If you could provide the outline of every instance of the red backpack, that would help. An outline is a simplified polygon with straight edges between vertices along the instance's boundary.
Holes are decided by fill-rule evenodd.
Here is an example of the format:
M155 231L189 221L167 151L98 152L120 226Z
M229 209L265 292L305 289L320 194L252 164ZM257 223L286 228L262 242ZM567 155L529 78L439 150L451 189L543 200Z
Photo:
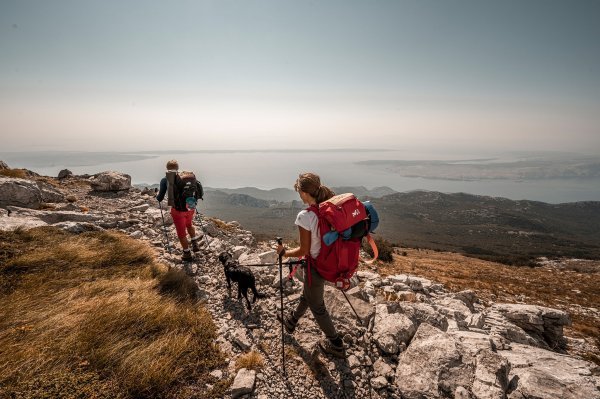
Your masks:
M321 203L317 206L313 205L306 210L316 213L318 217L318 223L321 236L321 247L318 257L312 263L309 267L315 267L319 274L326 280L335 284L337 288L344 290L348 289L350 285L350 279L358 269L359 255L363 237L366 237L374 252L374 259L368 262L371 263L377 258L378 252L374 242L369 233L369 229L367 224L369 217L364 205L351 192L335 196L328 200ZM324 241L325 234L331 231L336 231L340 236L329 246ZM350 229L354 231L349 238L344 238L342 234Z

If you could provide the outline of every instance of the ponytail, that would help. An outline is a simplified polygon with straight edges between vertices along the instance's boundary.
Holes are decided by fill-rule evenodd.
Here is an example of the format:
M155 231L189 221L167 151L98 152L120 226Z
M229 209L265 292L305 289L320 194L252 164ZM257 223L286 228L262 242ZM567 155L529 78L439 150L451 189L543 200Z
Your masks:
M335 194L329 187L321 185L316 192L314 196L315 199L318 204L327 200L333 197Z

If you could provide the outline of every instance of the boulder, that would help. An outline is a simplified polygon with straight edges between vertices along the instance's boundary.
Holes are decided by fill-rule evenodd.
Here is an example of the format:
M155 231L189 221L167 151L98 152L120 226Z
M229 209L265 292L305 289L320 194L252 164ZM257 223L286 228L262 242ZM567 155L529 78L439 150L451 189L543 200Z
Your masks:
M499 355L505 358L511 365L509 376L510 381L508 399L515 399L535 398L544 399L556 398L569 399L583 398L600 399L600 377L597 372L597 366L589 362L540 348L518 344L512 344L512 350L497 351Z
M15 206L27 208L38 209L42 201L42 194L37 184L33 181L23 179L3 177L0 177L0 207L5 208L8 206Z
M73 174L70 170L66 169L64 169L60 171L57 177L59 178L57 179L62 179L69 178L73 176Z
M43 221L39 219L34 217L16 216L0 216L0 230L5 231L11 231L20 228L27 230L36 227L45 226L48 224Z
M244 246L235 246L231 251L231 253L234 259L239 259L241 255L249 250L248 247Z
M66 201L65 195L60 191L51 185L46 183L41 182L37 182L38 187L41 193L42 201L46 203L58 203Z
M2 170L9 169L8 165L3 161L0 160L0 170Z
M9 206L8 208L14 215L33 217L40 219L49 224L54 224L62 222L84 222L93 223L98 221L102 218L98 215L73 211L43 211Z
M453 295L454 298L463 302L468 308L471 312L475 312L474 305L478 300L474 291L470 290L465 290L454 294Z
M263 252L259 254L258 255L260 259L260 263L273 263L277 262L278 258L278 256L275 250L271 250L269 251Z
M245 252L240 255L238 259L239 263L243 265L246 264L257 264L261 263L259 258L257 254L253 253ZM279 280L277 280L277 286L279 286Z
M76 234L80 234L85 232L96 231L103 231L104 229L92 223L84 222L79 222L67 221L65 222L61 222L53 224L52 226L57 227L69 232Z
M474 328L481 329L484 327L485 323L485 313L481 312L483 313L477 313L469 316L464 320L466 321L469 328Z
M494 346L492 339L488 334L481 333L469 331L449 331L449 334L459 342L465 350L473 355L477 353L482 350L486 350L490 351L493 350Z
M388 307L389 311L394 313L398 312L406 314L417 326L423 322L429 323L435 327L445 331L448 329L448 322L447 318L439 313L431 306L424 303L402 302L391 304Z
M341 291L335 288L326 285L324 291L324 301L330 314L333 319L339 320L341 324L353 329L357 322L359 323L351 307ZM346 296L354 308L356 312L362 321L362 325L366 327L375 313L375 309L373 305L361 299L354 296Z
M467 356L463 356L464 352L460 344L451 336L427 323L421 323L409 347L400 357L396 373L395 383L401 392L403 398L433 398L452 397L458 386L467 387L471 385L475 363L473 359Z
M103 192L114 191L118 191L129 190L131 187L131 176L129 175L113 171L107 171L98 174L90 181L92 189L95 191Z
M474 375L474 379L472 387L472 391L476 398L481 399L505 399L509 381L508 379L510 368L509 362L504 358L488 349L480 351L476 357L476 366Z
M202 227L203 231L210 236L213 237L217 236L219 233L219 229L211 222L205 219L204 219Z
M369 271L365 270L358 270L356 273L356 274L360 280L372 280L378 278L380 278L380 275L374 272Z
M403 314L389 314L387 304L377 305L376 309L373 332L373 338L378 347L385 353L392 355L396 354L400 351L400 346L403 342L407 346L417 329L415 324L410 318Z
M494 304L491 309L501 314L512 323L519 327L535 340L538 346L553 349L563 349L567 346L563 334L563 326L567 326L571 325L571 321L567 313L563 311L546 307L534 305L514 304Z
M255 383L256 376L256 372L253 370L248 370L245 368L241 368L238 372L235 378L231 387L231 392L232 398L237 398L243 395L248 394L253 392Z

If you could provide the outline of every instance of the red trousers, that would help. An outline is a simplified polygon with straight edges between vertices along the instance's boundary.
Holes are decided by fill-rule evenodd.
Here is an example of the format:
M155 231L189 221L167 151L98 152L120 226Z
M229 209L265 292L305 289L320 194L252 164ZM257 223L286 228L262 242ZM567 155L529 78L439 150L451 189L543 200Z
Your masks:
M192 222L194 217L195 211L194 209L187 211L179 211L172 207L171 210L171 214L176 230L178 237L182 238L186 238L186 227L192 227Z

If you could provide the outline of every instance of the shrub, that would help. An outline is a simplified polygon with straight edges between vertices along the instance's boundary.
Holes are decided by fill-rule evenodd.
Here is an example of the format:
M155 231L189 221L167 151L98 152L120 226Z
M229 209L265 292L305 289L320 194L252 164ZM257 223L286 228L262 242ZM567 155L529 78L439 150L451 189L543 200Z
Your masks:
M255 351L251 351L241 355L236 359L235 366L236 370L243 368L250 370L261 370L264 366L264 361L263 356L259 353Z
M16 178L20 178L24 179L29 178L25 169L1 169L0 171L0 175L7 177Z
M393 244L381 237L377 236L374 240L379 252L378 259L383 262L387 262L388 263L393 261ZM366 240L363 240L363 250L368 253L372 258L373 252L370 246Z

